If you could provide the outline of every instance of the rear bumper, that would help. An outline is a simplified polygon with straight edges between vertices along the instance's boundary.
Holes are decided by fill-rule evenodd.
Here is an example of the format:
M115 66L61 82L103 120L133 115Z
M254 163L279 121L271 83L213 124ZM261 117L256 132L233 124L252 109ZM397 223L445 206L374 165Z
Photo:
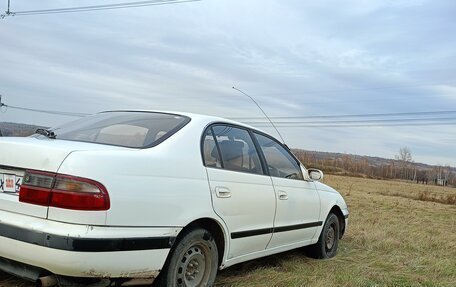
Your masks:
M181 228L109 227L71 224L58 222L0 211L0 257L48 271L58 275L77 277L130 278L138 278L155 277L162 268L171 247ZM5 271L12 273L10 269Z

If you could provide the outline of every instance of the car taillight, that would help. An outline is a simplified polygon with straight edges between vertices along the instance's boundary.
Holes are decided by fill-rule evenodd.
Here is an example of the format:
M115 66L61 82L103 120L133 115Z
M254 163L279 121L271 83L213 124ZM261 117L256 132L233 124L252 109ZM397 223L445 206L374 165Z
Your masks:
M111 207L108 193L105 187L100 183L89 179L65 175L36 171L27 170L24 176L23 182L19 192L19 200L26 203L70 209L79 210L107 210Z
M26 171L25 176L24 174L23 182L20 188L19 195L19 201L38 205L49 206L50 193L55 179L55 174L51 173L35 171Z

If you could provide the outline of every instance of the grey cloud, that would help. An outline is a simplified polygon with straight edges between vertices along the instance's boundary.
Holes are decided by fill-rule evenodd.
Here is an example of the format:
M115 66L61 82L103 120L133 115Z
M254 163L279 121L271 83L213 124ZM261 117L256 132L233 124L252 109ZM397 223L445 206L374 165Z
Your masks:
M256 98L267 112L274 116L390 112L451 109L455 104L454 62L456 58L456 38L451 33L456 27L453 17L456 11L456 4L452 1L311 1L276 1L206 0L185 4L82 13L8 18L0 22L0 36L8 41L0 43L0 92L10 104L42 108L92 112L109 109L147 107L153 109L182 110L214 114L228 117L261 116L260 112L250 100L230 88L234 84ZM283 131L290 146L312 149L392 156L400 146L407 144L418 150L422 158L429 162L440 160L451 151L446 134L455 134L455 126L446 126L444 130L438 127L317 129L287 128ZM23 114L10 110L0 116L0 120L41 121L51 124L62 120L43 115ZM17 2L17 9L37 9L43 5L56 7L61 6L93 5L93 1L40 1L40 5L33 3ZM428 139L431 132L433 140Z

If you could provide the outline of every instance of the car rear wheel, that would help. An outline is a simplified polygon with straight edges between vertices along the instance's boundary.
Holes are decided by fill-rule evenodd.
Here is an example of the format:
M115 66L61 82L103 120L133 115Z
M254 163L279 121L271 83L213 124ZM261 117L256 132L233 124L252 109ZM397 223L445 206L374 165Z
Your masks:
M210 232L204 229L194 229L186 233L173 248L167 261L165 268L162 270L157 282L159 286L183 287L214 286L218 265L218 255L217 246L213 237Z
M308 247L307 249L308 253L311 257L322 259L330 258L334 257L337 253L337 251L339 240L340 229L338 217L334 214L330 213L327 218L317 243Z

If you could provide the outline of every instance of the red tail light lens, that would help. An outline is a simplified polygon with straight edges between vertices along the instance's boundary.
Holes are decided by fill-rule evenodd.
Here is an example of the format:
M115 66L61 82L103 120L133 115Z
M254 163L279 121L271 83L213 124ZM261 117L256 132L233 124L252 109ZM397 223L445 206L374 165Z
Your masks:
M46 206L50 206L49 205L50 190L37 187L21 185L19 196L19 201L34 204Z
M20 189L19 196L19 200L22 202L46 206L49 206L50 193L54 182L55 174L51 173L42 172L36 171L31 172L27 170L24 176L22 185Z
M89 179L64 175L27 170L25 174L23 182L19 194L19 200L22 202L47 206L78 210L107 210L111 207L108 193L105 187L100 183Z

